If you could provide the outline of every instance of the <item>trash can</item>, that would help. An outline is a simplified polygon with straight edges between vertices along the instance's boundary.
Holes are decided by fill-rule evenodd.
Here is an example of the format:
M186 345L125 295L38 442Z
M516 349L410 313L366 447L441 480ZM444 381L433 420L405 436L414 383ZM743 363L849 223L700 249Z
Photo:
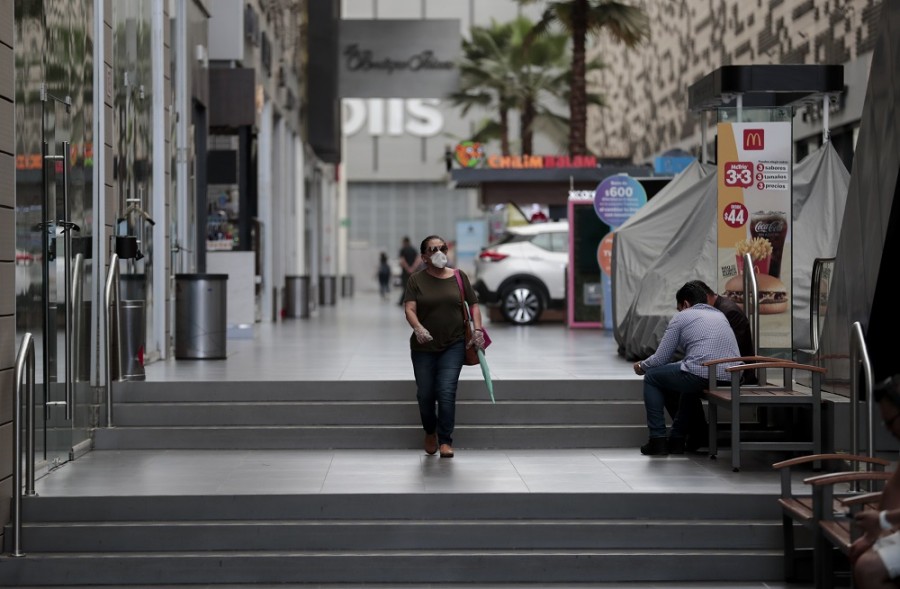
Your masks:
M119 276L119 331L117 344L122 372L118 377L122 380L130 380L141 381L145 380L144 359L144 349L146 333L146 278L144 274L123 274Z
M336 276L320 276L319 288L320 300L320 305L334 305L336 301Z
M341 296L345 298L353 296L354 281L352 275L345 275L341 277Z
M144 364L144 348L146 325L144 300L121 300L119 306L119 354L122 373L119 378L128 381L142 381L146 379Z
M175 274L175 358L180 359L224 359L226 355L227 327L227 274Z
M309 317L309 276L297 275L286 276L286 287L285 316L291 318L305 318Z
M146 278L144 274L121 274L119 278L119 298L122 300L146 300Z

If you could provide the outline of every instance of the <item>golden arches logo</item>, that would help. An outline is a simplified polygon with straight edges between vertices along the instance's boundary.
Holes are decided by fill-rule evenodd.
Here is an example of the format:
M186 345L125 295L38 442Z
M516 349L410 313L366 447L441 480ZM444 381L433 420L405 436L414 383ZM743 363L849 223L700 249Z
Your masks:
M745 150L763 150L765 146L765 137L763 129L745 129L743 132L743 146Z

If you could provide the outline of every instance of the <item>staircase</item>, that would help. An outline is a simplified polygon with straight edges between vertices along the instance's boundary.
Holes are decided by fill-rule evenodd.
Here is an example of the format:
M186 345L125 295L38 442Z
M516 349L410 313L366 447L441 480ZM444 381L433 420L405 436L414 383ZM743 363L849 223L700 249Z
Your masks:
M350 449L364 447L372 449L404 449L421 447L422 433L412 380L400 381L206 382L126 382L115 387L115 427L95 431L94 449ZM640 380L552 381L505 380L493 384L497 403L492 405L482 380L463 380L459 383L456 419L455 445L469 449L548 449L637 447L646 440L646 427Z
M774 499L764 495L580 494L558 493L418 494L357 495L110 497L64 498L26 497L23 535L30 549L26 558L0 560L0 585L6 587L32 585L152 585L238 583L385 583L393 586L416 583L514 583L544 586L552 583L753 581L778 579L781 573L780 522Z
M24 497L23 542L26 558L0 558L0 586L126 586L206 584L383 584L397 588L405 585L513 583L540 588L556 583L687 582L761 582L782 578L781 516L772 494L710 493L698 488L696 493L427 492L354 494L317 491L293 495L242 494L143 496ZM116 386L115 427L95 431L95 450L176 449L419 449L423 440L412 381L307 381L297 382L129 382ZM461 380L458 394L455 445L462 449L502 449L635 448L647 438L640 380L502 381L495 382L496 405L491 403L481 380ZM452 482L453 464L463 458L426 461Z

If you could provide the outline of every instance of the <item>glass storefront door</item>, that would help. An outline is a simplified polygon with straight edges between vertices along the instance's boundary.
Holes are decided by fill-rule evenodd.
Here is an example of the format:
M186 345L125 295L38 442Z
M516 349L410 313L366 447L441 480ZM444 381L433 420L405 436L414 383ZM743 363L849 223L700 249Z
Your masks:
M73 444L72 429L77 341L86 324L82 316L82 299L84 279L84 254L76 251L74 246L82 227L72 220L71 183L71 99L58 97L45 92L42 98L42 198L39 231L41 235L41 254L43 333L40 341L42 369L38 370L43 396L35 402L43 405L37 412L38 440L43 441L43 455L35 458L46 461L50 467L67 460Z

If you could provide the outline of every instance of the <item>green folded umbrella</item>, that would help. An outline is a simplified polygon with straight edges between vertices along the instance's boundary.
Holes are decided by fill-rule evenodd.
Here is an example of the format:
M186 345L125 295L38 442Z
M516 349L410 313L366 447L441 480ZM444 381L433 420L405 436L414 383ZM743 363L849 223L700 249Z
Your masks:
M495 403L492 380L488 364L487 364L484 352L482 349L478 349L477 352L484 380L490 396L492 403Z
M477 353L484 380L490 396L492 403L495 403L492 380L489 367L487 363L483 349L478 349ZM474 321L472 321L468 303L464 301L466 315L472 323L472 329L474 333Z

